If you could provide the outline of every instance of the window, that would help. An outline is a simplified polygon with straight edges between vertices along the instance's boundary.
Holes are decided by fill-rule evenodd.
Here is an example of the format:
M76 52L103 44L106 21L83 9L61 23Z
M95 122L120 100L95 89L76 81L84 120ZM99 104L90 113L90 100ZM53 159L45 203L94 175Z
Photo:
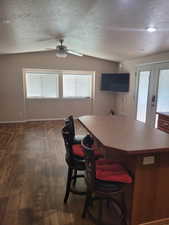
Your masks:
M37 69L36 69L24 69L25 91L26 89L26 98L38 99L63 98L69 98L67 99L74 98L92 98L93 88L94 72L88 71L72 71L64 70L60 71L60 70Z
M63 74L63 97L66 98L87 98L91 97L92 79L92 75L76 74Z
M59 96L58 76L58 74L53 72L48 71L46 72L35 72L31 71L33 72L26 72L26 94L27 98L58 98Z

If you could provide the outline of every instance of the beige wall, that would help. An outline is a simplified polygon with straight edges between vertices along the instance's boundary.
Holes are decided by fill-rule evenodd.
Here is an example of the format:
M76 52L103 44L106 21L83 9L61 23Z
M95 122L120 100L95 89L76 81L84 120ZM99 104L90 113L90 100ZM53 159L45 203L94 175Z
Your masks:
M87 70L96 72L96 81L95 98L93 102L93 114L107 114L114 105L114 95L110 92L106 92L100 91L100 74L103 72L118 72L118 63L98 59L90 57L85 57L69 56L65 59L60 59L56 58L54 52L45 52L41 53L32 53L0 56L0 121L19 121L33 119L61 118L62 118L70 114L77 116L90 113L90 109L87 107L87 100L61 100L63 99L55 100L24 100L22 68L31 68L67 70Z
M166 53L157 54L151 55L153 56L141 57L133 60L127 61L122 62L122 67L118 70L124 72L129 72L130 74L130 89L129 93L123 94L117 94L115 100L115 105L116 111L118 114L122 114L127 115L132 118L135 118L136 109L135 104L135 74L138 65L142 65L146 64L164 62L169 62L169 52L164 52Z

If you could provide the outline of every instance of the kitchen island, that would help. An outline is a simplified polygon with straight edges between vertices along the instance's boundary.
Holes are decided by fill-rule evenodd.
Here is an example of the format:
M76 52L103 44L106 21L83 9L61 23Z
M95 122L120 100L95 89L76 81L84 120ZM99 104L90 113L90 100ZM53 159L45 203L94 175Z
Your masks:
M148 128L145 124L128 118L123 116L83 116L79 118L80 123L87 129L104 148L107 151L112 152L112 157L119 155L118 160L121 160L129 170L134 179L132 187L131 195L127 196L129 220L128 218L129 225L160 225L169 224L169 135L155 128Z

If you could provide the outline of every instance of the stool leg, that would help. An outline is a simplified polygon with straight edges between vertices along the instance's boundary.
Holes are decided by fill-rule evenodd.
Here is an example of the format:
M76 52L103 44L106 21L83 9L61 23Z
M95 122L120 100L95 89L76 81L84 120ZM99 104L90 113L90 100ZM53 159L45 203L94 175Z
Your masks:
M111 202L110 201L112 200L108 199L106 201L107 208L110 208L110 204Z
M85 202L83 211L82 216L82 218L85 218L88 206L89 206L91 198L91 193L89 192L87 192Z
M77 175L77 170L75 168L74 173L74 180L73 185L75 186L76 185Z
M98 215L97 225L102 225L102 221L103 207L103 201L101 198L99 201Z
M123 191L122 196L122 210L123 216L122 221L122 225L127 225L127 210L125 198L125 194Z
M73 171L72 168L69 167L68 170L67 182L66 189L66 193L64 199L64 203L66 203L68 199L70 191L71 185L72 175Z

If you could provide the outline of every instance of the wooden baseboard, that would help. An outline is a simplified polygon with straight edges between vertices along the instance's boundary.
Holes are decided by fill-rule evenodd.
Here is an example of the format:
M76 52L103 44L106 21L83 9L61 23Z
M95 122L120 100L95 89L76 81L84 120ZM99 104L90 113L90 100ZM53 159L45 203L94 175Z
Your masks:
M155 220L150 222L139 224L140 225L169 225L169 218L164 218L166 219Z
M17 121L0 121L0 124L6 124L15 123L19 123L34 122L45 121L60 120L64 120L65 118L66 117L63 117L59 118L47 118L43 119L45 118L33 119L29 119ZM79 117L74 117L75 120L79 119L77 118Z
M44 121L49 121L58 120L62 120L66 119L63 117L61 118L46 118L32 119L26 119L26 122L33 122Z
M21 120L17 121L0 121L0 124L4 124L17 123L24 123L28 121L25 120Z
M15 123L19 123L34 122L44 121L59 120L63 120L66 118L48 118L42 119L44 118L41 118L37 119L29 119L17 121L0 121L0 124L6 124Z

